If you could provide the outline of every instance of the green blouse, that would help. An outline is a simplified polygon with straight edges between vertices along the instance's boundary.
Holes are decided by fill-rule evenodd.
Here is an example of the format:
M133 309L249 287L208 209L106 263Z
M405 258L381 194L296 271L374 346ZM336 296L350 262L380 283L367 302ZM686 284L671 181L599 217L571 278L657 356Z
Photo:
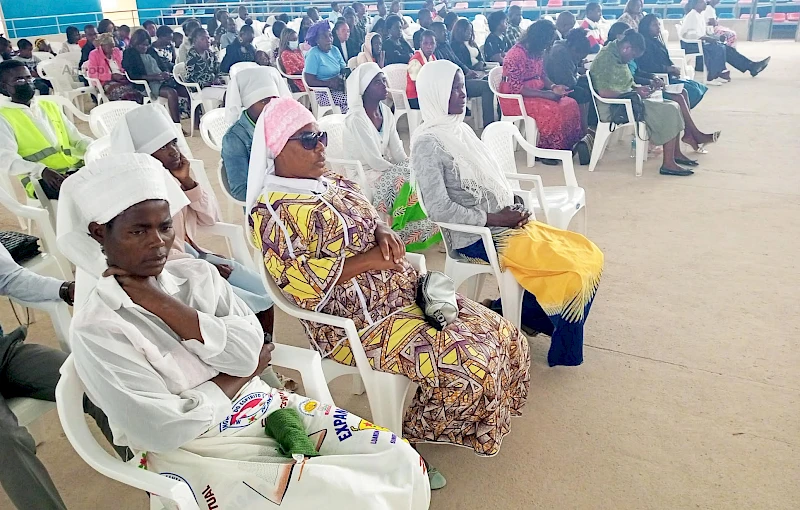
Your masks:
M590 74L595 91L606 90L612 90L620 93L627 92L633 89L634 85L634 78L628 65L622 61L616 41L612 41L602 48L592 63Z

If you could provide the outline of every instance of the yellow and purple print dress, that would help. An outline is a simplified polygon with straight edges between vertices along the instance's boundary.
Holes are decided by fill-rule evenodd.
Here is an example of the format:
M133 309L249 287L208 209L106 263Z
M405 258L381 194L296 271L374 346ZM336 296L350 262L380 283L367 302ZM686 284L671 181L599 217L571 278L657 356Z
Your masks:
M440 332L429 326L415 301L417 273L406 261L402 270L367 271L346 282L336 284L347 258L367 251L376 245L374 233L378 219L377 213L354 183L338 176L330 176L321 192L287 188L299 180L271 176L250 215L253 239L262 249L267 270L281 288L285 296L304 308L353 319L367 355L376 370L404 375L419 385L404 421L404 435L410 442L443 442L471 448L479 455L493 455L498 452L504 435L509 431L511 417L520 415L528 396L530 362L527 340L511 323L471 300L458 296L459 318ZM327 325L304 322L308 336L321 353L345 365L355 365L344 331Z

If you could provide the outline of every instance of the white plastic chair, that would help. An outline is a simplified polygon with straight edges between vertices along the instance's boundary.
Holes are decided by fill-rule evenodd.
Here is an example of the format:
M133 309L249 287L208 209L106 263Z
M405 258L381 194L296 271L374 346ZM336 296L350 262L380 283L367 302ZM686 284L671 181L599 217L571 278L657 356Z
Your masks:
M398 120L401 115L405 114L408 122L409 130L409 136L413 135L414 130L421 124L421 115L419 110L411 109L406 92L407 76L408 64L391 64L382 69L388 84L388 91L395 107L395 116Z
M86 463L100 473L112 479L147 492L156 497L151 497L151 508L177 508L181 510L200 510L197 502L188 485L184 483L153 472L138 468L136 464L126 463L109 453L96 441L85 420L82 402L85 388L78 375L71 355L61 367L61 377L56 389L57 408L62 427L66 436L74 449ZM334 403L326 384L319 354L311 350L276 344L272 356L272 366L288 368L300 372L307 396L319 401ZM171 502L170 506L163 505L165 499Z
M254 260L258 266L264 283L274 302L281 310L295 318L333 326L344 330L356 364L355 367L344 365L331 359L322 359L322 367L327 383L344 375L359 376L366 390L373 422L388 428L402 437L402 424L406 397L415 384L403 375L375 371L366 356L353 320L303 309L297 306L286 298L271 276L266 273L260 248L254 250ZM424 257L418 254L406 253L406 259L421 275L427 271ZM356 379L353 392L360 393L360 387Z
M62 96L72 103L78 108L83 110L83 99L95 91L91 86L83 86L75 80L75 72L77 65L63 55L56 58L40 62L37 66L37 73L44 79L50 81L55 96ZM67 114L72 120L72 112Z
M684 57L687 61L691 59L692 65L686 67L691 67L694 76L698 56L705 62L703 48L703 41L699 40L687 39L681 36L682 23L676 23L675 28L679 41L686 44L692 44L696 47L692 51L681 48L684 53Z
M531 145L525 140L513 124L500 122L489 124L482 134L482 140L492 152L504 172L508 175L516 173L516 164L514 156L514 146L517 142L528 154L544 158L561 160L566 186L553 186L541 187L542 194L530 197L531 203L525 205L539 215L543 216L545 223L563 229L568 229L572 219L579 211L583 213L584 234L587 222L586 197L585 190L577 185L571 152L566 150L541 149ZM512 186L519 187L515 179L510 179ZM535 186L541 186L539 180Z
M319 129L328 133L328 144L326 148L326 162L333 171L337 172L358 183L367 197L370 201L372 193L370 184L367 180L363 167L360 161L348 158L348 154L344 145L345 115L340 113L326 116L322 118L318 121Z
M133 84L143 86L145 90L145 96L143 102L144 104L152 102L152 91L149 84L146 80L135 80L131 78L127 71L125 73L126 78ZM168 103L167 99L162 97L158 97L157 102L167 107Z
M115 125L130 111L140 106L139 104L133 101L111 101L97 106L90 111L89 118L89 122L90 128L95 138L100 138L104 136L110 135Z
M55 230L53 226L54 219L46 208L35 207L21 204L4 189L0 189L0 204L17 217L29 220L36 224L38 229L37 233L40 241L40 254L21 264L21 266L39 274L47 275L66 280L72 280L71 266L57 248ZM37 191L37 196L44 196L38 181L34 180L34 185Z
M56 57L51 53L49 52L36 51L32 51L32 55L42 61L50 60L54 58Z
M605 150L612 132L610 122L603 122L600 118L600 113L598 107L598 103L603 103L609 105L624 105L627 113L628 123L623 125L617 125L615 129L619 129L628 126L632 126L640 133L646 133L646 127L644 122L641 122L636 126L634 119L631 101L627 99L614 99L604 98L599 95L594 88L591 76L591 71L586 74L590 90L594 99L594 103L598 118L598 123L589 168L589 172L594 171ZM647 159L648 142L641 140L638 136L634 135L635 146L636 150L636 176L642 175L644 161Z
M205 114L218 107L221 103L221 101L210 99L204 99L202 95L202 90L199 84L186 82L186 63L177 63L173 69L173 75L177 83L184 86L189 93L190 113L190 120L191 124L190 131L190 136L193 136L197 108L203 106Z
M84 161L87 165L97 160L110 154L111 152L111 141L110 134L97 139L90 144L89 145L84 155Z
M202 139L208 147L217 152L221 152L222 138L231 126L225 119L225 109L217 108L203 115L200 124L200 133Z
M527 115L524 103L524 97L520 94L507 94L499 92L499 87L502 77L503 67L496 67L490 70L488 77L489 86L495 96L497 102L501 99L516 100L518 104L520 115L506 115L501 106L501 121L505 121L511 123L519 128L521 123L524 128L525 136L528 143L532 146L536 146L538 139L538 128L535 119L531 116ZM528 152L526 163L529 168L535 166L535 157L534 153Z
M522 302L524 290L508 270L502 271L499 260L489 227L468 225L446 222L435 222L442 230L444 244L447 252L444 273L452 279L457 290L464 282L475 278L469 284L466 294L471 300L477 300L483 286L487 273L495 276L499 288L503 311L503 316L519 329L521 322ZM458 254L451 245L447 230L479 235L482 240L488 259L488 264L477 263L468 261ZM531 192L516 191L527 203L533 202L525 196L535 192L541 193L541 179L537 176L531 176L515 174L517 180L535 181L537 185ZM425 209L421 194L417 193L421 206Z
M292 92L292 97L297 101L307 106L312 105L311 98L312 94L307 91L307 88L305 91L297 92ZM284 70L279 58L278 58L276 62L276 67L279 72L287 81L294 80L301 80L305 87L305 81L302 75L288 75ZM290 88L291 91L291 85Z
M341 114L341 109L334 102L330 89L326 87L313 87L309 86L303 73L301 77L304 87L308 91L308 96L311 103L312 112L317 119L320 119L328 113L337 114ZM320 105L315 94L318 92L324 94L327 98L329 105Z
M34 103L44 102L46 101L56 103L61 107L64 114L74 122L74 116L85 122L89 122L90 116L84 113L73 103L66 97L59 95L49 95L45 96L36 96L32 99Z
M102 84L98 79L90 77L87 72L88 61L85 61L80 71L81 75L86 79L91 89L90 93L95 95L97 100L97 105L110 102L108 98L105 94Z

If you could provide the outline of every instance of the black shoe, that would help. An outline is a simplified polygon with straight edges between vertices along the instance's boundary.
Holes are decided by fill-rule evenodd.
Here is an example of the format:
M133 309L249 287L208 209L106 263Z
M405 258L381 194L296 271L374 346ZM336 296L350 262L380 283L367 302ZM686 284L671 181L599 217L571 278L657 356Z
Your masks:
M675 170L666 168L662 166L659 172L661 175L684 176L689 176L695 173L691 170L682 168L679 170Z
M561 160L552 159L546 158L538 158L537 156L536 161L540 162L545 165L552 166L559 165L561 162Z
M770 61L771 57L768 57L760 62L754 64L750 71L751 77L755 77L766 68Z
M680 165L688 166L693 167L699 166L699 164L697 160L693 160L680 158L675 158L676 163Z

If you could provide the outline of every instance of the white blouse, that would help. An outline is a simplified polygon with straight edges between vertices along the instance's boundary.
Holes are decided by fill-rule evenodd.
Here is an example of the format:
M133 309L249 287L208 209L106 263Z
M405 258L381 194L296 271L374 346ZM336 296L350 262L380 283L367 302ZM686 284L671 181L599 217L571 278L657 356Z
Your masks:
M158 317L133 302L113 277L101 278L85 304L76 314L72 323L71 344L77 370L92 401L102 409L108 417L115 444L128 446L137 451L170 451L196 438L231 414L231 401L211 379L221 373L239 377L249 376L255 371L263 341L263 331L252 311L233 293L231 287L211 264L197 259L178 259L167 263L157 280L163 291L198 311L199 325L204 341L183 340Z
M695 9L691 9L682 20L681 30L679 35L682 39L693 40L697 40L706 35L706 21L702 13L697 12Z

